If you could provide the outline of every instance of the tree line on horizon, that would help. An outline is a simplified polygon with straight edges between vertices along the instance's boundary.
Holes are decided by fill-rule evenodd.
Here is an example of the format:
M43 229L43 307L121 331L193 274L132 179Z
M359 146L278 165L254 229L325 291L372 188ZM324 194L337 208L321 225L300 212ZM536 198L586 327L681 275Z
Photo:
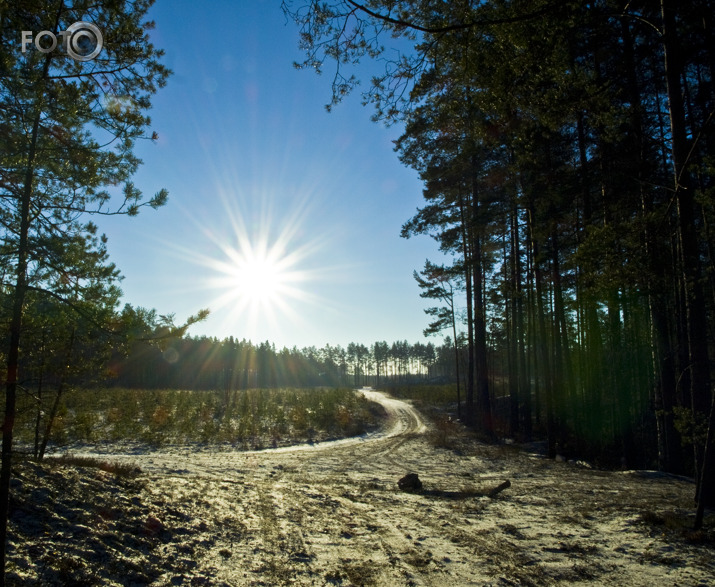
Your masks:
M711 0L645 2L520 0L435 2L428 0L284 0L283 11L297 23L305 58L298 67L333 72L331 109L361 82L357 65L372 58L385 66L364 85L363 102L374 106L374 119L405 128L394 147L402 163L420 173L425 204L402 227L402 236L429 235L452 261L441 265L428 261L416 275L423 297L434 299L432 330L453 329L464 311L467 350L465 419L485 436L494 434L494 394L489 361L497 360L507 379L511 434L528 438L543 424L550 454L596 455L616 452L627 467L638 463L643 445L655 456L660 470L697 476L697 525L702 523L704 505L715 506L715 413L712 388L715 333L714 221L715 107L715 7Z
M105 382L114 386L144 389L240 390L259 388L300 387L380 387L413 383L440 382L445 383L456 382L456 377L452 342L448 337L442 345L418 342L411 344L405 340L393 342L379 341L367 346L361 343L349 343L346 347L328 344L320 348L311 346L300 349L296 347L278 349L268 341L255 344L245 339L187 336L169 341L161 347L149 341L135 341L125 354L116 353L110 362Z

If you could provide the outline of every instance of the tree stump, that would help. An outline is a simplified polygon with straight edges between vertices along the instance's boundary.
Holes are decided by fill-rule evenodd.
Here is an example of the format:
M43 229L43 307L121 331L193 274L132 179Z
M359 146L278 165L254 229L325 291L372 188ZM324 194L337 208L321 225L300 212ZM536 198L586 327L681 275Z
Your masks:
M398 482L398 487L403 491L408 491L408 492L420 490L422 487L422 483L416 473L410 473L402 477Z

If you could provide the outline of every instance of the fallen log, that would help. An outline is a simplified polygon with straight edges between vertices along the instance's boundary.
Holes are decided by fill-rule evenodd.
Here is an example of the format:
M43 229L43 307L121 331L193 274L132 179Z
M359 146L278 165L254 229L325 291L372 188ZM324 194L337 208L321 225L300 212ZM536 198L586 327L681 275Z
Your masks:
M511 482L508 480L506 480L498 486L490 491L486 494L488 497L493 498L501 492L511 486Z

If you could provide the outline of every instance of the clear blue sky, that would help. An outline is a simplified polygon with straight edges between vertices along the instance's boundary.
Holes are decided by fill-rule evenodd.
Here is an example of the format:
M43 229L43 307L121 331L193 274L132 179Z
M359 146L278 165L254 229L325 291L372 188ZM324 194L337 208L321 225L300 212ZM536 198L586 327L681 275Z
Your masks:
M422 186L415 172L401 165L391 143L402 131L370 122L371 109L362 106L357 94L328 114L324 107L330 96L330 72L297 71L292 64L301 57L296 26L282 15L278 0L245 2L213 1L200 6L187 0L158 0L150 14L156 22L153 43L167 52L164 61L175 73L155 97L151 123L160 140L141 143L136 151L145 162L134 181L147 197L162 187L170 190L169 204L158 211L144 210L137 218L99 218L100 229L108 235L111 258L123 272L124 301L175 315L178 322L205 306L213 312L207 321L193 327L189 334L268 341L282 347L373 342L377 340L420 340L428 318L411 272L422 267L426 258L439 259L436 243L427 237L400 239L400 229L422 203ZM245 279L259 283L246 291Z

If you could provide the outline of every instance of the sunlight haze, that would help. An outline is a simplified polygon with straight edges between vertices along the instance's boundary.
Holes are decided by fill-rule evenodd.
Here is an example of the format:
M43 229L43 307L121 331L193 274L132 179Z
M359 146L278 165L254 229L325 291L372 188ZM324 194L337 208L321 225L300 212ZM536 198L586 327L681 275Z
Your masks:
M422 202L422 187L415 172L400 165L392 146L402 129L385 128L370 121L371 109L361 106L359 96L352 96L328 115L324 107L330 97L330 76L295 70L293 62L300 59L297 28L282 15L278 2L210 2L197 11L194 3L158 1L150 13L157 25L151 36L155 45L166 50L165 62L175 73L154 98L151 127L160 135L158 141L140 144L137 150L144 163L134 181L147 198L164 186L169 190L169 204L158 211L147 210L132 221L107 219L99 225L109 236L110 255L125 276L122 286L125 302L175 314L178 322L205 306L212 310L209 319L191 329L190 334L267 341L287 347L404 339L419 341L427 321L412 272L436 254L436 245L428 238L405 240L399 237L400 228Z

